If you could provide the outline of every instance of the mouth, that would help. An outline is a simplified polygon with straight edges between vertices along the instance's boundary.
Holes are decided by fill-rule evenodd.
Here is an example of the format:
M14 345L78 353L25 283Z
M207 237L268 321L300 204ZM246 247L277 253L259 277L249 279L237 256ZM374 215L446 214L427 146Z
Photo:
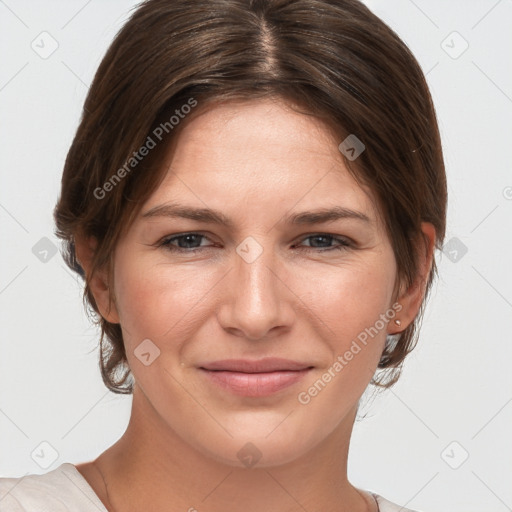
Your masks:
M222 360L202 364L199 368L210 381L223 389L242 396L253 397L267 396L278 392L302 380L312 369L312 365L286 359L270 358L256 360Z

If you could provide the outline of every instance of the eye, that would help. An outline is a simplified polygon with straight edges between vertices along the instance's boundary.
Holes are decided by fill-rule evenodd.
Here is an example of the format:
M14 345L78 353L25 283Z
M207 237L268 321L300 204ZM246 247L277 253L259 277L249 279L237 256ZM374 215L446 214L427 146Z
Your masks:
M201 246L200 243L202 239L207 239L207 236L197 233L186 233L184 234L177 235L163 239L159 245L165 247L170 251L181 252L193 253L209 246Z
M320 233L316 234L310 235L303 239L303 241L310 240L309 248L314 249L320 249L319 253L331 250L345 250L353 245L347 240L343 238L337 237L333 235ZM339 245L330 246L331 242L335 242Z
M211 245L201 245L201 241L209 239L205 235L198 233L185 233L164 238L158 245L165 248L170 251L191 254L213 246ZM352 243L346 239L327 234L318 233L318 234L309 235L301 240L305 241L309 240L309 245L298 247L303 249L314 250L318 252L324 252L332 250L346 250L352 246ZM333 242L338 245L332 245Z

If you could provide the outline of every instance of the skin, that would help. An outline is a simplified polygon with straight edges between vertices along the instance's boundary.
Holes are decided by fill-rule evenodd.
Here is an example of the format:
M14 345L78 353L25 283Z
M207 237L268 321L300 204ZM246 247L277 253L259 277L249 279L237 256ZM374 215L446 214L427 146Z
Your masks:
M421 225L430 242L419 256L420 271L417 282L394 298L393 291L397 270L393 251L371 194L356 183L347 170L337 146L342 140L318 119L295 112L281 98L217 103L186 118L167 153L167 177L142 208L141 213L119 242L114 255L113 291L108 285L108 275L98 271L90 284L103 318L121 324L129 364L136 381L130 422L122 438L94 461L76 466L109 510L224 511L320 511L358 512L378 510L369 494L353 486L347 479L348 449L358 401L373 376L387 336L405 329L418 313L432 261L435 233L431 223ZM255 398L235 395L212 384L197 367L201 362L232 358L260 359L264 357L282 357L308 363L315 368L303 380L272 395ZM296 398L322 376L361 333L397 302L401 304L399 328L392 320L305 406ZM232 227L167 216L142 217L155 206L177 201L191 207L217 209L234 222ZM370 223L350 218L308 225L292 225L285 219L288 214L337 205L366 214ZM133 353L146 338L160 349L160 355L147 367ZM256 240L263 252L249 264L235 250L247 236ZM185 248L180 254L158 244L164 237L197 231L207 237L172 242ZM253 468L244 467L236 453L250 441L262 455ZM90 266L95 240L78 239L77 255L87 272ZM352 244L342 250L331 249L340 243L312 236L321 233L343 238ZM185 247L200 248L196 253L187 253ZM111 292L115 303L109 309Z

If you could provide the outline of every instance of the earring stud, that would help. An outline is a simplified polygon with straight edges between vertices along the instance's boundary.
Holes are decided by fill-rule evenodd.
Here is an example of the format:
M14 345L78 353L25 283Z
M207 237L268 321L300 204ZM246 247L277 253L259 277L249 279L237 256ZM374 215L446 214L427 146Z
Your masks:
M394 320L394 321L397 326L401 326L401 320L397 319Z

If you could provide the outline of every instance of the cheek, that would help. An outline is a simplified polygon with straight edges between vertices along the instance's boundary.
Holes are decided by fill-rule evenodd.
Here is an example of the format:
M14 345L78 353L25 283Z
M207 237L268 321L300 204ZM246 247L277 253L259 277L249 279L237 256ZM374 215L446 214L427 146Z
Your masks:
M201 272L198 279L198 268L184 266L176 267L161 263L157 264L143 257L138 259L118 258L115 269L115 281L116 303L126 345L134 345L147 338L154 339L156 343L172 333L172 338L178 340L186 338L186 331L191 330L201 314L201 304L205 302L205 298L212 285L213 276L206 272Z
M348 342L366 329L374 325L379 318L390 308L390 301L392 294L395 275L393 258L387 255L381 258L372 257L365 261L361 261L341 266L336 270L329 272L322 272L308 278L306 284L302 284L303 296L308 298L306 304L321 320L334 343L339 344L341 349ZM385 338L386 331L379 322L382 334Z
M330 356L325 365L303 386L297 399L299 404L307 411L306 422L311 418L322 418L323 435L332 431L356 403L368 385L375 372L385 343L389 319L385 315L387 311L389 315L395 314L389 303L392 295L394 280L394 259L381 258L380 263L374 261L370 264L348 266L326 276L316 275L315 285L309 287L307 294L308 300L307 306L318 319L317 326L322 331L319 335L328 347ZM314 419L311 419L311 428L315 430Z

